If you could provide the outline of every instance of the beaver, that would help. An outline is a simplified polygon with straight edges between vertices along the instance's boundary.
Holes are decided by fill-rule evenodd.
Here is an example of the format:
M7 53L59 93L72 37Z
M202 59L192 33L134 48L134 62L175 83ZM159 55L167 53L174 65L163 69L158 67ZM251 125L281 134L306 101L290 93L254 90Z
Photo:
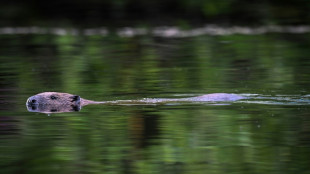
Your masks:
M174 99L164 98L146 98L139 100L127 100L105 101L95 101L84 99L77 95L67 93L55 92L44 92L35 95L28 98L26 104L28 111L35 112L51 113L60 112L67 112L78 111L84 106L91 104L113 104L122 105L120 104L128 105L151 104L161 104L175 102L223 102L240 100L247 98L237 94L221 93L217 93L202 95L202 96L183 98Z

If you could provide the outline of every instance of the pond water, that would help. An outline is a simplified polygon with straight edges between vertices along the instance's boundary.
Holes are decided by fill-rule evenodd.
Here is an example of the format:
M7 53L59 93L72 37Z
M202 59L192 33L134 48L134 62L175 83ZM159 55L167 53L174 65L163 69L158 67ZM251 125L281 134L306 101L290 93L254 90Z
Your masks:
M113 34L98 35L68 34L2 34L0 36L0 163L0 173L133 173L137 174L160 173L310 173L310 155L310 79L310 38L308 33L298 34L276 33L254 34L203 35L192 37L159 37L146 34L129 37L124 37ZM77 94L84 98L100 101L131 100L146 98L173 98L190 97L212 93L233 93L245 95L250 99L231 102L217 103L197 102L138 105L92 105L83 107L79 112L70 112L47 115L42 113L28 112L25 103L28 97L44 91L55 91Z

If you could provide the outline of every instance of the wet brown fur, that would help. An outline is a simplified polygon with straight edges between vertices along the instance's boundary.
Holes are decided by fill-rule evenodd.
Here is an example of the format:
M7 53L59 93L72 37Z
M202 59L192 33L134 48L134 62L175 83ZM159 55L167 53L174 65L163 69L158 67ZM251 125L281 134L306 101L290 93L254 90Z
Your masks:
M97 104L101 102L97 102L81 98L80 96L67 93L53 92L44 92L35 95L28 98L27 103L33 104L44 105L80 105L82 106L90 104Z

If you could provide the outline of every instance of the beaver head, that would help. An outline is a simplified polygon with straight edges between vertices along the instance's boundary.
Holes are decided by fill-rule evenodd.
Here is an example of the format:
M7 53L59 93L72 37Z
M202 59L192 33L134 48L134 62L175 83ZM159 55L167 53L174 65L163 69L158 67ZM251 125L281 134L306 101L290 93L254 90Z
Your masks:
M26 103L28 111L35 112L51 113L54 112L66 112L79 111L81 106L80 103L81 98L77 95L68 94L68 93L48 92L43 92L45 93L40 93L36 95L32 96L28 98Z
M50 92L43 92L45 93L40 93L36 95L32 96L27 99L27 105L80 105L80 96L66 93Z

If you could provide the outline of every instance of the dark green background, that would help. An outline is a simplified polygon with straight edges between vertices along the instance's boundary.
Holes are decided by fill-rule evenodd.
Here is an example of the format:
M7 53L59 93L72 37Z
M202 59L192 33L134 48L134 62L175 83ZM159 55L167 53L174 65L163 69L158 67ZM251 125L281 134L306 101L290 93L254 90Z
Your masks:
M26 98L37 93L47 91L56 91L73 93L89 99L98 100L138 99L145 97L168 97L173 98L219 92L275 95L298 96L309 94L309 35L266 34L256 35L204 36L180 39L169 39L146 36L125 38L115 36L29 35L0 35L1 44L0 51L1 96L0 115L1 124L0 135L0 173L127 173L279 173L309 173L310 133L309 104L293 105L286 102L276 103L231 103L227 105L189 104L181 104L138 106L97 105L84 107L80 112L52 114L51 116L26 111Z
M1 1L0 6L0 27L28 27L35 26L49 29L55 27L76 29L107 27L110 34L86 36L82 33L58 35L54 34L18 34L2 32L0 36L0 174L30 174L125 173L139 174L156 173L166 174L211 173L216 174L225 173L260 174L264 173L299 174L308 174L310 170L310 117L309 113L310 59L310 38L308 33L299 34L275 33L244 35L238 34L217 36L203 35L195 37L177 38L156 37L149 34L131 37L122 37L116 34L119 28L129 26L151 28L166 25L177 26L188 29L212 23L222 26L244 25L248 26L289 25L309 25L310 1L305 0L283 1L208 0L180 0L152 1L130 0L100 1L96 0L82 1L78 0L48 1ZM48 115L26 111L25 102L29 96L46 91L55 91L73 93L85 98L100 101L106 100L139 99L146 97L157 98L173 98L195 96L210 93L219 92L270 96L262 102L251 103L241 102L221 103L217 105L206 103L170 103L166 105L97 105L83 107L80 112L63 113ZM284 98L278 102L273 96Z

